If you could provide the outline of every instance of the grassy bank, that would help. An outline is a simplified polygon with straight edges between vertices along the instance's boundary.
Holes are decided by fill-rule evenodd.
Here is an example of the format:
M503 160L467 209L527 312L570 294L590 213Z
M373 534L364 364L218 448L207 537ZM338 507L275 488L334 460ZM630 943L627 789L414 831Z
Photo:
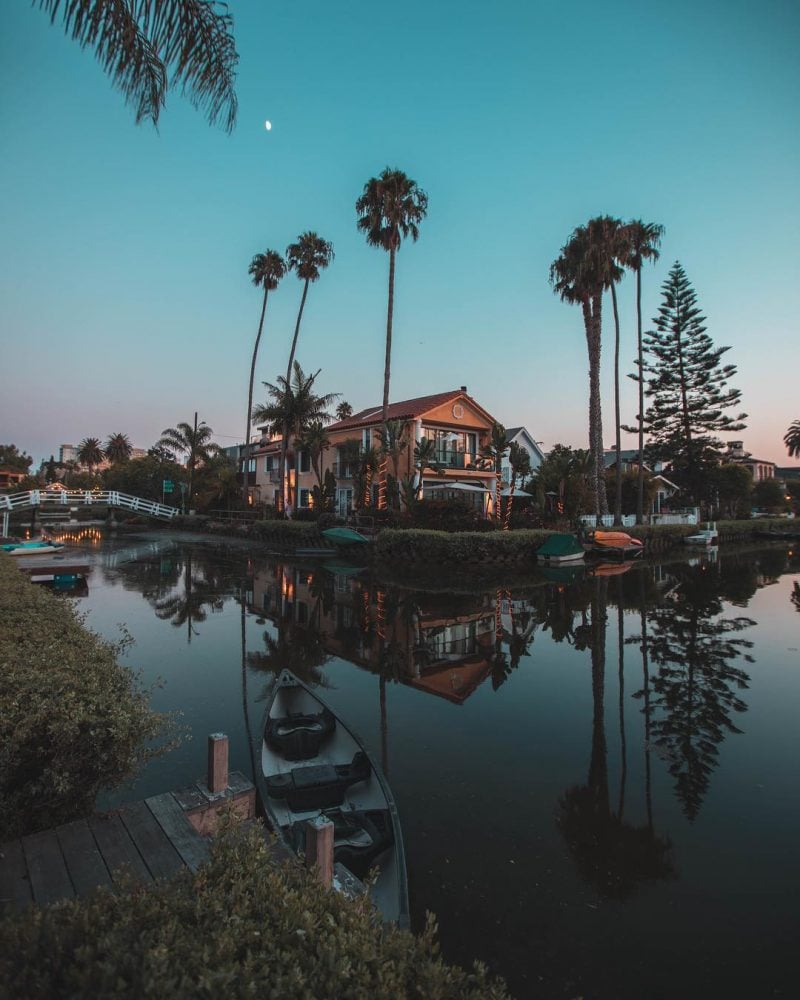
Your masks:
M89 900L33 910L0 923L0 979L11 996L34 998L93 996L123 998L265 997L396 1000L413 997L428 1000L506 1000L506 988L477 965L470 973L448 965L439 956L432 919L421 935L381 927L365 898L351 903L337 893L322 891L313 877L297 864L277 865L255 828L245 832L233 828L223 831L213 846L211 860L193 874L186 869L170 882L115 895L103 890Z
M118 664L119 647L105 642L84 627L71 604L26 580L10 557L0 553L0 803L0 841L59 824L90 812L99 791L129 780L152 752L152 741L167 734L168 720L150 710L148 696L131 670Z

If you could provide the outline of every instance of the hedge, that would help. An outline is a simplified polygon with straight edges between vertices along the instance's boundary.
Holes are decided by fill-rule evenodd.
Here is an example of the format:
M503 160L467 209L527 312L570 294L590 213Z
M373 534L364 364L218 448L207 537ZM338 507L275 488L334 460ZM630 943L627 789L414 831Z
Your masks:
M445 963L438 954L435 923L430 915L422 935L382 927L365 897L352 903L339 894L325 890L297 863L277 864L257 827L244 831L232 825L216 837L209 861L194 874L185 869L170 881L150 888L134 887L115 896L103 888L88 900L71 901L40 909L32 908L0 923L0 979L9 995L37 1000L49 998L182 998L253 997L322 1000L400 1000L407 997L423 1000L506 1000L506 987L477 963L471 973Z
M439 565L470 562L486 566L493 564L518 564L533 563L535 551L552 532L541 530L523 530L507 532L459 532L451 533L418 529L399 530L385 529L377 536L375 557L380 561L417 561Z
M169 719L150 710L148 693L141 688L137 674L118 663L117 656L129 638L114 646L87 630L71 604L26 579L9 556L0 553L0 801L0 840L9 839L62 823L91 812L98 793L131 778L145 760L166 747L151 746L155 738L165 739L172 728Z

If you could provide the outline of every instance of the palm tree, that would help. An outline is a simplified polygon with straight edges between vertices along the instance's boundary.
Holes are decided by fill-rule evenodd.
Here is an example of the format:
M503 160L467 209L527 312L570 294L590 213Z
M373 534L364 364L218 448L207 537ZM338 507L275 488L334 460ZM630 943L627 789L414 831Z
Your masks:
M490 439L481 449L481 458L485 467L493 469L495 473L494 515L497 522L502 523L501 497L502 481L502 459L511 444L507 437L505 428L497 422L493 422Z
M292 370L309 283L319 280L321 270L329 266L334 257L332 244L326 241L313 232L305 232L300 235L297 242L289 245L286 252L287 266L289 270L294 270L299 278L304 281L303 291L290 351L286 374L286 383L290 383ZM282 430L279 464L279 480L281 484L279 509L281 509L284 492L283 485L285 476L286 456L289 444L289 427L285 424Z
M320 396L315 393L314 386L320 370L311 375L306 375L299 363L295 361L293 381L290 385L283 376L279 376L276 384L264 383L268 391L269 400L264 404L256 404L252 411L254 421L266 423L273 432L288 426L290 437L300 437L305 429L314 421L319 421L326 425L332 419L328 409L338 399L338 394L333 393Z
M335 415L337 420L342 421L352 416L353 408L351 404L346 401L342 401L336 406Z
M307 452L320 489L322 488L323 479L320 460L323 454L330 446L330 439L322 420L316 419L308 423L294 443L296 449Z
M614 525L622 525L622 490L621 435L620 393L619 374L620 328L616 284L625 275L621 267L616 270L617 277L612 276L609 284L611 293L615 330L614 375L615 417L615 446L617 458L615 466L615 488ZM609 260L609 268L616 264L623 265L627 252L627 245L625 228L621 220L606 216L601 219L605 250Z
M80 465L87 467L90 475L92 475L95 467L103 461L104 455L100 440L94 437L87 437L80 442L77 453L77 458Z
M380 448L382 457L391 459L395 484L395 493L392 499L392 507L399 507L399 492L398 488L399 476L399 462L401 454L408 444L406 433L407 425L403 420L391 420L386 422L380 433Z
M518 477L524 484L525 477L530 474L531 469L530 462L530 456L527 450L515 441L509 443L510 483L510 493L506 509L504 525L504 530L509 530L516 484Z
M256 287L262 287L264 291L260 319L252 356L249 380L247 418L242 468L243 476L243 487L242 491L244 504L247 505L249 498L249 463L251 428L252 424L253 387L258 350L262 333L269 291L276 289L286 270L286 264L281 256L275 251L269 250L253 257L248 270Z
M600 366L602 319L602 293L620 278L620 269L608 251L608 226L605 217L598 217L575 229L550 268L550 281L555 293L565 302L580 305L582 309L590 368L589 416L589 443L594 465L593 486L594 506L598 520L608 509L604 476L602 419L600 388Z
M643 465L644 441L643 419L644 415L643 345L642 332L641 287L641 274L643 262L648 261L656 262L659 258L659 249L664 231L664 225L652 223L645 223L641 220L633 220L624 225L624 237L626 252L622 262L624 266L634 271L636 276L637 328L637 354L638 410L638 460L637 485L636 524L643 523L644 470Z
M788 453L790 457L800 457L800 420L796 420L789 427L783 439L787 447Z
M356 202L358 217L357 228L365 234L368 244L389 252L389 277L382 419L384 429L388 420L395 271L395 258L403 240L410 236L415 242L419 235L419 225L426 215L428 200L426 193L419 188L416 183L400 170L387 168L379 176L366 182L363 192ZM381 467L379 501L379 509L386 507L385 486L385 459Z
M135 107L137 124L148 118L157 126L169 87L179 87L197 108L204 112L210 124L220 123L230 133L236 123L237 101L234 87L238 57L232 32L233 20L224 5L194 0L138 0L134 2L109 2L105 0L34 0L54 22L60 14L66 33L82 47L89 46L126 101Z
M436 445L434 440L424 437L414 446L414 460L418 478L415 488L415 493L417 498L422 495L423 485L423 476L426 469L431 468L438 471L438 463L436 459Z
M219 451L219 447L211 441L213 430L202 420L198 426L197 413L195 413L193 426L185 422L178 423L176 427L163 430L157 446L168 448L187 457L188 479L188 498L190 510L192 505L194 472L198 462L207 462L211 456Z
M132 452L132 446L128 437L123 433L110 434L107 440L104 451L106 457L111 464L123 463L129 460Z

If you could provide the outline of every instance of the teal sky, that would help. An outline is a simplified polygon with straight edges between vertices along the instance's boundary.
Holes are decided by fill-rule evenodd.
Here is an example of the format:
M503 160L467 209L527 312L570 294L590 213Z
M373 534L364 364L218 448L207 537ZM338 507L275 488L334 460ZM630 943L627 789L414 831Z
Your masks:
M695 288L715 343L729 345L750 427L739 436L756 456L788 464L781 436L799 413L797 370L800 299L800 8L788 0L640 3L406 2L398 7L360 0L291 2L231 1L240 56L238 126L231 137L212 127L177 93L171 94L159 128L139 126L88 50L82 51L25 0L9 0L0 41L0 329L3 378L0 443L13 442L39 459L83 438L125 431L136 446L149 447L164 428L199 413L225 445L243 438L249 365L261 300L246 271L254 252L280 250L309 228L333 242L337 258L310 293L297 357L306 370L321 368L320 390L340 392L357 409L380 402L382 389L388 257L368 246L356 230L354 204L366 180L387 165L403 169L428 192L430 205L419 239L399 254L391 396L399 399L463 386L506 425L523 424L545 444L587 445L588 364L580 310L560 303L548 285L548 267L575 226L602 212L666 225L662 260L645 274L645 318L653 317L669 266L679 258ZM284 369L302 285L291 275L271 298L256 378L271 380ZM613 443L613 332L609 301L603 335L604 440ZM631 371L635 348L634 285L629 276L621 287L623 373ZM635 385L624 378L623 420L635 418Z

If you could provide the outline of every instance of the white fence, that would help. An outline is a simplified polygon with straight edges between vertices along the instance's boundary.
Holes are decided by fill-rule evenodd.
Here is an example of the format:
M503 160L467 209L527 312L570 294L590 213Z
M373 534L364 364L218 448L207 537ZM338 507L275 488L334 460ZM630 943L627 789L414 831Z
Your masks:
M597 528L597 517L594 515L585 515L580 518L583 525L587 528ZM614 516L610 514L601 516L600 521L600 526L604 528L613 526L614 522ZM631 527L635 525L636 519L634 515L623 515L621 520L624 527Z
M653 514L646 519L650 524L680 524L695 525L699 523L699 508L694 508L690 510L678 512ZM584 515L580 519L585 528L593 528L598 527L596 515ZM599 525L603 528L612 527L614 522L613 514L601 516ZM634 515L622 515L622 527L635 527L636 520Z
M95 490L32 490L15 494L0 495L0 511L12 511L35 507L76 508L80 506L92 506L97 505L121 508L168 521L180 513L178 509L156 502L117 491Z

